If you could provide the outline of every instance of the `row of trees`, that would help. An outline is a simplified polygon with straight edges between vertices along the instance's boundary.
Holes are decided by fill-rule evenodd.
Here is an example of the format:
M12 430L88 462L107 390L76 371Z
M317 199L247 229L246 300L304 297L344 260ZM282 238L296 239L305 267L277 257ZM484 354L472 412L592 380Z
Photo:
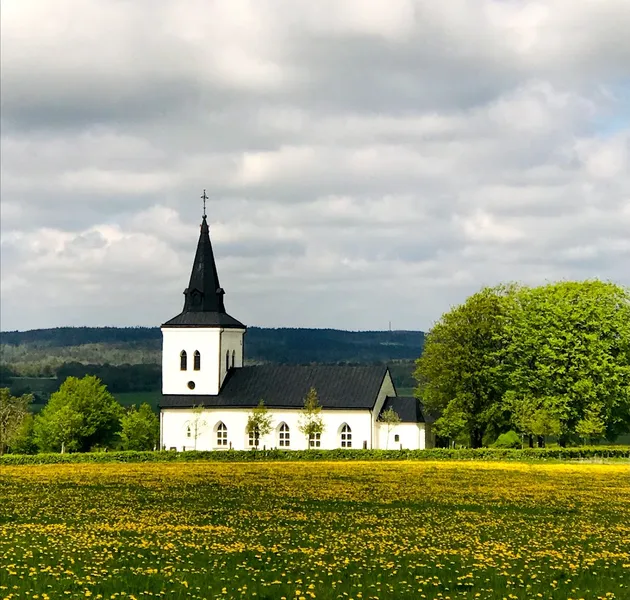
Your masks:
M316 436L320 435L324 432L325 428L324 422L321 413L322 408L320 404L317 392L315 388L311 388L304 399L304 405L298 423L298 429L305 437L309 446ZM272 418L262 398L257 406L249 413L246 428L248 435L252 436L254 440L256 449L258 447L260 438L269 435L272 430Z
M304 400L304 405L298 421L298 429L306 438L307 446L311 446L316 437L324 432L325 426L321 414L322 408L315 388L311 388ZM256 448L258 447L260 438L269 435L272 430L272 419L262 398L258 406L249 413L246 428L247 433L254 438ZM392 429L402 420L391 406L381 414L379 419L386 427L388 443Z
M139 409L132 407L125 410L96 376L86 376L80 379L68 376L57 392L52 394L48 403L38 415L34 416L29 409L32 399L31 395L12 396L8 388L0 388L0 455L9 450L16 453L86 451L96 448L117 447L130 450L146 450L155 448L159 439L159 420L148 404L141 405Z
M562 446L572 441L587 441L604 438L611 441L630 430L630 290L621 286L601 281L555 283L533 288L520 285L507 285L483 289L444 315L426 336L423 354L416 363L417 394L429 411L438 417L434 425L435 432L442 437L461 441L465 438L473 448L512 429L544 446L545 437L554 436Z
M307 446L311 446L313 441L325 431L325 425L321 413L322 408L315 388L311 388L304 399L304 404L298 422L298 429L306 438ZM248 415L246 427L246 433L253 439L255 449L259 447L260 439L270 434L273 429L272 417L262 398L258 405ZM203 406L193 408L193 418L186 424L194 441L194 449L197 449L197 440L203 433L208 425L203 416ZM379 420L386 426L388 442L392 430L402 419L391 406L381 414Z
M317 435L321 435L324 431L325 427L321 412L322 408L315 388L311 388L304 399L304 405L300 415L298 429L307 438L307 443ZM272 417L262 398L258 405L249 413L246 428L247 434L253 439L255 449L259 446L260 439L270 434L273 428ZM196 449L197 440L208 425L203 417L203 406L193 408L193 417L187 424L191 432L191 436L194 440L194 448Z
M69 376L38 416L33 416L29 409L32 399L30 395L12 396L8 388L0 388L0 455L9 450L15 453L56 452L76 451L83 452L96 449L119 448L125 450L150 450L156 448L159 440L159 420L148 404L142 404L139 409L132 407L125 410L108 391L105 385L96 376L86 376L80 379ZM316 389L312 387L305 398L298 425L299 431L306 437L308 445L324 432L325 426L321 413L322 409ZM254 447L258 447L260 438L267 436L272 431L272 418L262 399L258 405L249 413L246 429L254 442ZM207 425L203 415L203 407L193 408L193 415L187 426L195 444ZM401 418L390 408L381 415L381 421L387 425L388 437L391 429Z

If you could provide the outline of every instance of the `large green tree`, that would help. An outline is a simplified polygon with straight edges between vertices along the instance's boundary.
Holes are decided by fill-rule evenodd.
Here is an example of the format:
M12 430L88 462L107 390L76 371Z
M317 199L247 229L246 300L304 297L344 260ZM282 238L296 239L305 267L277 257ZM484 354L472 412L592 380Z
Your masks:
M80 379L69 376L60 387L58 391L51 395L49 402L35 420L35 434L38 445L42 451L59 451L66 450L87 451L96 446L106 447L111 446L116 439L121 426L120 421L125 411L98 378L91 376L86 376Z
M147 403L143 403L137 410L134 405L121 417L121 430L120 435L122 450L134 450L139 451L154 450L159 441L159 420L156 414Z
M434 425L435 434L453 439L460 433L466 433L472 447L481 447L485 433L489 431L499 432L508 421L502 401L505 390L504 374L500 368L501 354L505 342L503 330L505 319L510 307L515 290L512 286L485 288L468 298L465 303L444 314L426 335L423 353L416 363L415 377L418 383L416 393L430 412L438 417Z
M509 315L505 322L505 340L503 367L509 386L505 399L506 408L511 412L515 425L523 432L540 436L556 435L563 445L572 437L587 439L606 437L611 440L630 428L630 291L622 286L600 281L560 282L534 288L521 288L514 297Z

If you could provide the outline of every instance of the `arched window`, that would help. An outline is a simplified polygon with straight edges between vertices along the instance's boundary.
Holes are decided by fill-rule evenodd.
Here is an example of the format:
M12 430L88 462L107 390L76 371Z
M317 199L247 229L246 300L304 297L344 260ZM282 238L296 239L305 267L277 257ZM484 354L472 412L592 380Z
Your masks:
M227 430L226 425L221 421L216 428L217 436L217 446L221 447L228 445Z
M348 424L344 424L341 430L341 448L352 448L352 436L351 429Z
M279 436L278 434L279 442L279 447L283 447L286 448L290 447L290 430L288 425L283 422L279 428Z
M317 448L321 447L321 433L312 433L310 434L309 435L309 447L313 448Z
M230 359L230 355L229 351L230 350L226 351L226 361L225 365L226 373L228 372L230 367L229 363Z
M260 435L260 432L258 427L254 427L251 431L248 432L248 443L250 447L258 447Z
M182 350L180 354L180 370L184 371L187 370L187 354L185 350Z
M232 353L232 360L231 365L233 369L235 366L235 350L233 350Z
M201 358L200 353L197 349L194 353L194 370L198 371L199 369L200 371L201 362Z
M188 424L186 431L187 437L190 438L191 436L191 428Z

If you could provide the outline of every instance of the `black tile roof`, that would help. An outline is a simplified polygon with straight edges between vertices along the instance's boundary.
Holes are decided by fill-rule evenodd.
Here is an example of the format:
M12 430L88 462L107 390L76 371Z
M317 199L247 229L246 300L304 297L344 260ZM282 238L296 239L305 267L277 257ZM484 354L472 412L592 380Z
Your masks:
M246 408L256 407L262 398L266 406L272 408L292 408L299 409L303 407L305 397L312 386L317 390L319 401L323 408L332 409L372 409L388 371L387 366L328 366L324 365L304 366L282 365L262 365L231 369L218 395L162 395L161 408L198 406L213 407Z
M217 326L229 328L245 328L244 325L226 313L224 302L224 291L220 285L214 256L209 234L209 227L204 213L200 230L200 235L191 273L189 284L184 292L185 302L182 313L164 323L161 327L200 327Z
M213 327L236 328L246 329L246 326L226 313L212 312L183 312L162 325L162 327Z
M380 414L391 408L400 416L401 422L420 423L431 423L435 420L431 415L427 414L422 405L421 401L414 397L402 396L393 397L389 395L385 401Z

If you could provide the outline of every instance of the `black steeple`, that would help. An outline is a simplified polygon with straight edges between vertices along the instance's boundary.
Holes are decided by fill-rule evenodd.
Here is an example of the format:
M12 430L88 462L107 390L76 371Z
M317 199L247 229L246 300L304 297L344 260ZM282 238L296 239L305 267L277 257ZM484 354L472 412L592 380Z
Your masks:
M185 297L184 312L214 312L225 313L224 298L224 291L220 285L212 247L209 235L209 227L204 213L201 226L201 230L188 287L184 292Z
M224 302L224 291L220 285L214 256L209 234L209 229L205 212L205 202L207 198L204 191L203 197L204 203L204 212L200 229L200 235L188 286L184 292L185 298L183 311L176 317L167 322L162 326L182 327L205 327L212 326L240 328L246 329L244 325L226 313Z

